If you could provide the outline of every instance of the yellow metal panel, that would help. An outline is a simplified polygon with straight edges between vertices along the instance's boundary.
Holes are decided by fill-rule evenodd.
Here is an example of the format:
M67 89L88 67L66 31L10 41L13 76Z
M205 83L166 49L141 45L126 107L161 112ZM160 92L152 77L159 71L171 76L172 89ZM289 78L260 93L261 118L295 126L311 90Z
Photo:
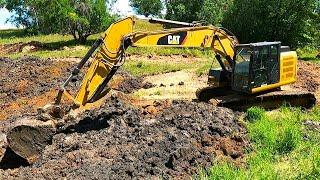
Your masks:
M266 91L274 89L282 86L285 85L291 84L296 82L297 74L297 63L298 59L297 55L295 51L290 51L292 52L285 52L281 53L280 58L280 79L279 83L268 85L252 89L251 93L257 93Z
M294 82L296 81L297 73L297 55L295 51L290 51L292 52L287 52L281 53L280 62L280 82Z

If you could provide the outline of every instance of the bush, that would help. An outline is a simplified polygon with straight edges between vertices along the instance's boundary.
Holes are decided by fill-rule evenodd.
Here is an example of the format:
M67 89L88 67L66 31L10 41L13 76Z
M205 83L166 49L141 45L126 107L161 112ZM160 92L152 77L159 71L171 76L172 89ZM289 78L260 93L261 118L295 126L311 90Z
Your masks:
M241 43L249 43L261 41L281 41L285 45L296 47L302 47L309 43L311 43L315 37L315 33L319 31L315 27L312 21L315 7L316 0L302 0L298 1L294 0L271 0L267 1L263 0L236 0L225 14L222 24L225 27L231 30L239 39Z

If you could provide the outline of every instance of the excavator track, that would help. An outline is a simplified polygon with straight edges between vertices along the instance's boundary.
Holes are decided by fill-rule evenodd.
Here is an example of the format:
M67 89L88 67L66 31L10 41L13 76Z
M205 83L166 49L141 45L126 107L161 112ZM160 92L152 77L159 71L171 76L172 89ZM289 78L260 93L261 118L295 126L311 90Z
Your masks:
M313 107L316 103L316 98L314 94L309 92L293 91L285 91L279 90L261 94L257 94L253 95L242 94L232 91L230 87L217 88L211 87L206 87L198 90L196 95L200 101L209 102L213 103L218 106L222 107L226 107L231 109L240 111L244 111L249 108L255 106L262 107L266 109L275 109L280 107L284 105L295 107L309 108Z

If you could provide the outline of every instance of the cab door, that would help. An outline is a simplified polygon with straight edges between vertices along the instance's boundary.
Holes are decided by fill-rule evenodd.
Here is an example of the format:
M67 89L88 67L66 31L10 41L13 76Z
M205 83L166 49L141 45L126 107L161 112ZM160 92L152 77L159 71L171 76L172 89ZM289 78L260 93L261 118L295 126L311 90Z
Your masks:
M270 57L269 48L269 46L258 46L253 48L253 57L251 61L251 73L250 71L251 76L251 80L250 85L249 85L251 89L263 86L268 85L268 67L267 63Z
M260 46L254 47L254 51L252 60L251 61L251 81L250 85L251 89L269 85L278 83L280 79L280 44L271 44L273 45Z

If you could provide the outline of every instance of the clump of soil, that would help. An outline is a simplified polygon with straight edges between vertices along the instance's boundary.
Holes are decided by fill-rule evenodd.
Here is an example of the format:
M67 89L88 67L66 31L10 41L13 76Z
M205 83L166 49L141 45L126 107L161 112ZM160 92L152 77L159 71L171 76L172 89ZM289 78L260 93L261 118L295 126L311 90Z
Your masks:
M0 54L18 53L19 52L34 52L39 50L40 49L48 48L45 45L40 42L36 41L32 41L30 42L25 43L21 42L12 44L5 44L0 46Z
M126 93L131 93L136 90L141 89L149 89L154 87L157 86L149 82L143 82L143 78L139 77L136 77L124 71L118 71L117 75L122 77L123 79L123 81L116 87L113 89Z
M297 82L293 85L293 87L303 91L316 92L319 90L320 82L320 66L316 65L313 63L303 61L299 61L298 66L299 67L298 72L298 78Z
M113 97L98 110L85 113L77 124L72 123L61 128L63 133L54 136L52 145L47 146L40 162L30 167L23 167L12 170L0 170L0 178L13 178L40 179L49 177L55 179L67 178L68 179L86 178L95 179L103 179L107 177L111 179L122 179L135 178L139 179L162 178L166 179L179 178L188 178L198 172L198 167L210 167L215 159L220 155L227 156L231 159L238 159L243 156L244 148L249 146L243 135L246 129L237 122L238 116L230 109L215 107L209 104L184 101L174 101L170 107L164 109L155 116L145 116L143 110L134 108L118 99Z

